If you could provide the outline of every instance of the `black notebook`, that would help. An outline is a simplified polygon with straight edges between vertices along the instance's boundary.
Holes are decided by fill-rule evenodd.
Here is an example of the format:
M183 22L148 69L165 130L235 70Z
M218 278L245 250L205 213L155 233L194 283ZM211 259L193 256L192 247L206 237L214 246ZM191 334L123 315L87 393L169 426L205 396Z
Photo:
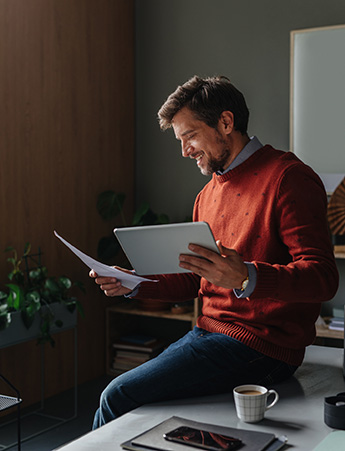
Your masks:
M163 435L180 426L187 426L219 434L231 436L242 440L243 444L239 451L262 451L276 438L274 434L226 427L203 423L190 420L174 416L145 432L121 444L123 449L134 451L148 451L152 450L167 451L190 451L194 449L189 445L185 445L168 441L163 436Z

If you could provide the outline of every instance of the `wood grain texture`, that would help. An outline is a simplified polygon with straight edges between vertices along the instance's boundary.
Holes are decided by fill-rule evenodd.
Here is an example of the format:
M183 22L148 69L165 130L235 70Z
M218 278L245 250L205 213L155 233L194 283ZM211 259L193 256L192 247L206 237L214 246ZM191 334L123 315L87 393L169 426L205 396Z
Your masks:
M87 268L52 235L54 228L64 237L85 252L95 257L99 238L111 232L112 225L102 221L96 210L96 195L107 188L125 192L127 215L132 215L134 190L134 15L133 0L0 0L0 212L0 282L3 287L9 268L2 250L11 244L21 252L26 241L30 241L34 250L40 246L43 253L43 262L48 268L50 276L64 274L85 283L87 293L81 297L87 318L78 320L78 365L80 383L105 373L105 309L110 303L89 278ZM40 353L34 342L0 350L0 371L19 388L26 405L38 400L39 391L36 387L40 372ZM72 333L66 332L56 337L56 349L47 350L47 375L46 394L51 395L72 386Z

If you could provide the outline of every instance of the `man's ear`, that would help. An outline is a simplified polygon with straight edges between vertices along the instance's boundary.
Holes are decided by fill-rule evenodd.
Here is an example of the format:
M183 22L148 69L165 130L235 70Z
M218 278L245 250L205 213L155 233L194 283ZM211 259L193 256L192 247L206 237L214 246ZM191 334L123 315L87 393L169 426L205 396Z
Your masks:
M219 122L219 126L221 127L224 132L224 133L229 134L233 131L234 127L234 116L232 112L230 111L223 111L220 116Z

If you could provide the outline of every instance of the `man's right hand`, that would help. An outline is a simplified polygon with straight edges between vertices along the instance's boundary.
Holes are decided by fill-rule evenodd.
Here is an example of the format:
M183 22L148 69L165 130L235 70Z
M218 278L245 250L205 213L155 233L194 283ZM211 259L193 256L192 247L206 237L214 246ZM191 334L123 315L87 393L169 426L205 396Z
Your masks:
M121 282L117 279L112 277L99 277L95 271L91 270L88 275L95 280L96 284L98 284L103 291L106 296L112 297L117 296L121 296L129 294L132 290L122 286ZM115 268L125 272L131 272L118 267L117 267Z

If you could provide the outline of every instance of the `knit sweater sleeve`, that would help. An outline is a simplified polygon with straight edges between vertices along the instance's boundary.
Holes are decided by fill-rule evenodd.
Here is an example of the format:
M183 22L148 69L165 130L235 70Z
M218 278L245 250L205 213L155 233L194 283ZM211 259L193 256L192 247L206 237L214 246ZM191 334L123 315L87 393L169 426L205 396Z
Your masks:
M152 280L156 280L159 282L145 282L141 283L138 293L135 297L137 299L153 299L170 302L181 302L193 299L198 296L198 292L200 287L200 277L192 273L183 273L179 274L172 274L149 276Z
M308 167L302 164L297 164L288 167L277 182L276 201L276 218L280 239L292 258L287 264L277 264L258 261L254 262L257 270L257 285L250 299L261 298L273 298L277 300L295 302L321 302L331 299L337 291L339 279L329 235L326 217L327 201L325 192L321 181L315 173Z

